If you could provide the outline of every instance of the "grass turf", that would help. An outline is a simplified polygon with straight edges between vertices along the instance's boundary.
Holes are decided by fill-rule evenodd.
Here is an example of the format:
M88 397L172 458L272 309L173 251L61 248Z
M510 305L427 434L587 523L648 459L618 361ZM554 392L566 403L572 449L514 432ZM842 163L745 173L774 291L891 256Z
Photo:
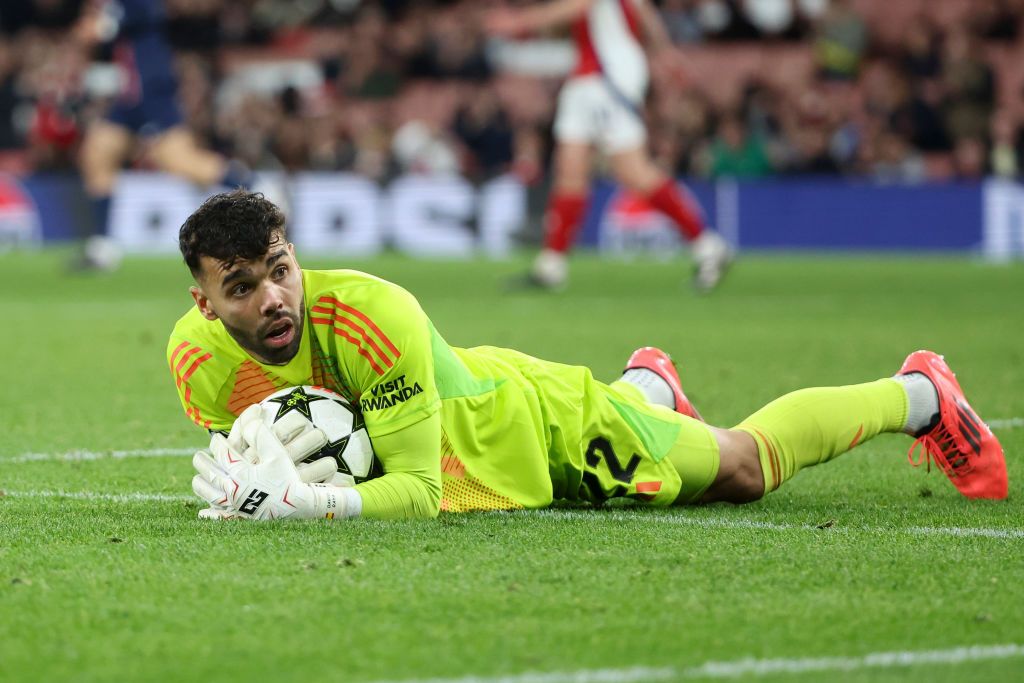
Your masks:
M969 502L940 475L910 468L903 458L907 438L885 435L825 466L807 471L755 505L662 510L629 507L441 517L436 521L210 525L194 519L199 505L187 499L192 470L187 457L101 457L118 449L197 448L205 436L183 417L166 369L163 346L174 321L190 304L186 269L173 259L131 259L117 275L73 278L61 274L63 251L0 255L6 386L0 460L0 640L0 680L269 679L277 681L415 679L635 667L674 667L680 675L708 661L845 656L1024 642L1024 538L920 532L954 527L1017 531L1021 526L1024 427L998 429L1009 459L1011 494L1008 502ZM701 299L687 291L678 264L576 261L571 289L559 296L502 293L500 278L523 264L420 262L394 257L352 264L401 283L416 294L442 334L454 345L501 344L553 360L589 365L599 377L614 378L633 347L654 343L678 356L688 393L712 423L731 425L777 395L803 386L853 383L893 373L909 351L926 346L945 353L977 410L988 420L1024 417L1023 267L993 267L953 258L881 259L805 256L748 256L715 295ZM1024 672L1024 659L1012 658L945 666L927 665L828 672L836 680L1010 680ZM40 495L55 492L165 494L161 501ZM58 454L78 449L100 453L98 460L31 460L25 453ZM767 680L819 678L820 674L772 674Z

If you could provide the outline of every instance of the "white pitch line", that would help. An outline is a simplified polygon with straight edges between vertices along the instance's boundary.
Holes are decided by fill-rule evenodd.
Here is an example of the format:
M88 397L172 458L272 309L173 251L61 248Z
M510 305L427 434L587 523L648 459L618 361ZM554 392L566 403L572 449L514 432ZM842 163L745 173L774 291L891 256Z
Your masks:
M960 537L984 537L991 538L1024 539L1024 529L1008 529L976 527L906 527L834 526L824 530L813 524L792 524L717 517L711 518L678 514L668 516L646 513L632 513L628 511L602 512L590 512L560 509L510 513L545 516L558 519L568 519L671 524L709 529L747 529L777 531L824 531L830 533L858 532L892 534L896 533Z
M680 674L678 670L672 667L653 668L649 667L633 667L620 669L601 669L581 670L570 672L527 672L521 674L489 677L473 676L454 678L411 679L387 681L376 681L372 683L633 683L647 681L666 680L678 678Z
M816 526L765 522L753 520L691 517L686 515L663 516L647 513L631 513L627 511L606 512L567 510L533 510L526 511L482 513L504 515L540 516L560 520L584 520L594 522L635 522L673 524L709 529L749 529L775 531L823 531ZM854 532L891 534L898 533L916 536L937 536L1024 539L1024 529L1006 529L975 527L880 527L858 526L844 527L831 527L826 533ZM154 494L139 492L120 493L72 492L45 490L3 491L3 495L24 498L60 498L120 502L199 502L194 496L170 494Z
M64 498L89 501L122 502L187 502L194 501L198 503L198 499L193 496L173 494L139 493L140 492L120 493L75 492L57 491L33 491L0 491L1 495L17 498Z
M378 683L634 683L640 681L652 681L690 679L731 679L787 673L792 674L833 671L854 671L866 669L885 669L939 664L952 665L970 662L1024 657L1024 647L1017 644L960 647L946 650L879 652L859 656L840 657L756 659L748 658L732 661L711 661L692 668L658 667L635 667L616 669L595 669L560 672L528 672L517 674L494 676L467 676L455 678L410 679L373 682Z
M1020 417L1012 417L1014 418L997 419L991 420L987 422L988 426L995 429L1011 429L1024 427L1024 418Z
M730 662L708 662L701 666L684 670L681 675L688 678L732 678L769 675L781 673L799 673L833 671L846 671L942 664L957 664L974 661L1014 658L1024 656L1024 647L1018 644L962 647L945 650L878 652L856 657L842 657L758 659L749 658Z
M965 527L908 527L903 529L895 529L891 531L899 531L914 535L941 535L965 537L1017 538L1024 538L1024 530Z
M58 453L30 452L12 456L0 456L0 464L11 463L44 462L54 461L67 462L90 461L109 459L121 459L137 457L146 458L153 458L189 456L193 455L198 448L157 448L155 449L135 449L102 451L84 450L75 450Z

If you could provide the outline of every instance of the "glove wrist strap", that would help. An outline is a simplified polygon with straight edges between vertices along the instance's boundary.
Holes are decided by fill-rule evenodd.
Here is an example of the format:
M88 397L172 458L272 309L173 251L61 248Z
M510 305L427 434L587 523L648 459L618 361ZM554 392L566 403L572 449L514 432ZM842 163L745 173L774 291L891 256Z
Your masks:
M342 487L326 484L310 484L313 495L313 505L315 518L327 519L357 517L362 513L362 498L352 487Z

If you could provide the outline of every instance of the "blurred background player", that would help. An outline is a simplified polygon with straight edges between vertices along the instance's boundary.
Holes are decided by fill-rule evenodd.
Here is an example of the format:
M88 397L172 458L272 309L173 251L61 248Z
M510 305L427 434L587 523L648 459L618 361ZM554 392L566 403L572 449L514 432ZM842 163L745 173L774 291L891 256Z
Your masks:
M497 36L514 38L547 28L570 25L578 55L576 67L560 92L554 126L554 177L545 219L544 245L527 277L527 284L549 289L562 287L568 279L568 255L585 215L594 147L608 155L613 178L625 188L645 198L652 207L667 215L690 245L695 264L694 285L699 291L709 291L719 283L732 257L730 248L716 232L707 228L700 208L690 195L678 187L673 178L655 164L648 153L642 106L650 75L643 43L649 46L654 67L672 71L680 82L684 72L683 55L673 47L656 9L646 0L558 0L521 9L499 8L486 15L486 30Z
M86 190L94 207L94 233L86 239L81 257L74 265L81 268L107 270L116 268L120 261L120 249L108 236L111 199L119 170L140 139L145 145L145 155L158 169L177 175L201 186L251 187L254 175L245 165L199 147L192 133L185 127L183 113L176 98L178 86L171 49L163 35L164 14L160 0L102 0L86 4L74 31L76 38L87 46L114 41L113 53L122 75L121 92L106 117L95 121L87 128L80 152L80 166Z

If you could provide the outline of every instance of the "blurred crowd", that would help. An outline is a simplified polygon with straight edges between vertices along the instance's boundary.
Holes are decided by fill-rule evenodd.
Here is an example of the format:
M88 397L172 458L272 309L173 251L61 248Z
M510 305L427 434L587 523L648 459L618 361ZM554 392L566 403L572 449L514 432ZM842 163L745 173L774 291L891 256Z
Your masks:
M888 17L894 3L877 0L664 0L657 3L670 35L692 61L687 82L655 72L646 112L651 148L659 163L680 174L701 177L761 177L785 174L851 175L892 181L1020 175L1024 166L1024 73L1020 73L1024 0L938 0L907 3L900 22ZM565 32L504 45L483 33L481 14L498 3L476 0L165 0L167 37L176 50L181 100L190 126L203 144L257 168L353 171L381 181L401 172L460 172L479 180L513 171L528 183L543 178L551 150L550 128L558 87L570 63ZM83 130L114 98L121 82L109 48L87 50L73 39L73 25L83 0L1 0L0 9L0 170L23 172L72 169Z

